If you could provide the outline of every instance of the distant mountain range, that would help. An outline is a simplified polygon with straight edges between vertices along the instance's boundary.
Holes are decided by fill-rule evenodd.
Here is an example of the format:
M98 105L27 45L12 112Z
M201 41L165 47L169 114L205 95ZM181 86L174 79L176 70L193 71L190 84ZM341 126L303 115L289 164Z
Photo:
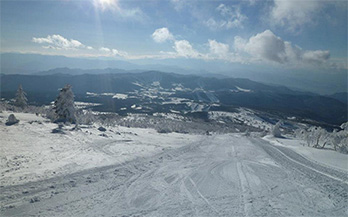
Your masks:
M189 111L195 107L204 110L217 110L231 106L241 106L271 112L277 112L285 115L311 119L332 124L338 124L347 121L347 104L335 98L297 91L281 86L266 85L246 79L226 78L222 79L192 75L184 75L154 71L127 73L112 69L97 70L65 69L56 69L38 73L42 75L1 75L1 92L3 97L13 97L18 85L22 84L24 90L36 100L40 97L46 97L46 103L52 101L56 97L58 89L68 83L73 86L73 90L79 99L86 99L91 100L90 96L100 96L104 93L119 94L124 94L128 99L118 99L109 97L112 101L110 106L119 109L120 104L134 103L140 108L146 108L149 112L164 108L168 110Z
M190 74L199 73L203 75L208 74L212 74L207 71L187 69L173 65L149 64L136 64L125 61L107 58L101 59L69 57L48 55L32 54L8 53L2 53L0 60L0 74L37 74L38 72L51 73L50 70L58 70L59 68L72 71L76 70L77 71L81 69L85 70L104 69L113 69L114 71L118 70L119 72L132 71L156 70L166 72L174 72L182 74ZM97 73L103 73L102 70Z
M152 71L151 70L181 74L191 75L193 74L206 77L227 78L227 77L244 78L267 84L274 84L286 86L296 90L313 92L327 95L339 92L347 92L347 70L336 71L328 70L313 72L294 68L294 69L285 70L281 68L268 68L265 66L259 66L253 67L243 64L220 62L213 64L208 61L180 58L176 59L158 60L119 60L112 58L84 58L57 56L34 54L8 53L0 53L0 74L52 74L59 73L78 74L85 73L81 70L91 70L87 73L93 74L102 73L115 73Z

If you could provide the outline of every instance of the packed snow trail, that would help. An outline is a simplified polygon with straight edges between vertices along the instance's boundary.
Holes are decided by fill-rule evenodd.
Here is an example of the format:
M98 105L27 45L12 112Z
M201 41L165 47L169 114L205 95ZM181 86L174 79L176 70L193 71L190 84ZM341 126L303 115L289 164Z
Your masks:
M65 176L27 184L0 188L1 216L159 216L311 216L347 216L347 174L318 165L306 159L287 148L275 146L260 138L250 138L235 134L224 135L204 136L201 142L166 151L151 157L138 159L119 165L110 166L83 171Z

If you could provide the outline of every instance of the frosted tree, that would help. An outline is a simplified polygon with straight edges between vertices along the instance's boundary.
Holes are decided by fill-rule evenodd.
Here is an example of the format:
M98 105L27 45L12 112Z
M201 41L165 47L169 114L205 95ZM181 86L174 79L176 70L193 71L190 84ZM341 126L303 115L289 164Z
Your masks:
M333 140L334 149L338 151L343 153L348 154L348 122L345 122L347 123L343 123L340 127L341 127L341 130L339 131L334 131L332 137L334 141Z
M314 141L313 142L313 147L318 148L324 148L328 141L328 139L330 135L326 130L320 127L316 127L310 132L312 132ZM320 144L321 143L323 144Z
M272 130L272 134L274 137L278 137L278 138L282 137L280 129L281 124L282 126L282 121L278 121L275 125Z
M26 94L23 89L21 83L18 87L15 100L15 104L16 106L22 108L23 110L26 106L27 108L27 100L28 102L26 95Z
M74 95L71 88L71 85L67 84L66 86L61 89L59 95L55 101L54 104L54 108L56 116L56 121L54 122L66 122L75 123L76 121L75 113L74 100Z

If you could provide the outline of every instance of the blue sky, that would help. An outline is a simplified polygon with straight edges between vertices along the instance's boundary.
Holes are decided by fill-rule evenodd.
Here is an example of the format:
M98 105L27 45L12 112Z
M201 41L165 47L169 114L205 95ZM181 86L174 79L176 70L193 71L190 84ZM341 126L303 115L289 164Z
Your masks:
M183 60L192 60L196 63L201 62L212 67L223 64L226 71L230 67L256 69L261 66L267 69L298 70L329 72L336 71L347 73L347 1L283 0L246 0L242 1L194 0L187 1L183 0L63 0L46 1L25 0L1 1L1 52L37 53L51 55L60 55L76 57L103 58L119 59L150 64L170 62L173 66Z

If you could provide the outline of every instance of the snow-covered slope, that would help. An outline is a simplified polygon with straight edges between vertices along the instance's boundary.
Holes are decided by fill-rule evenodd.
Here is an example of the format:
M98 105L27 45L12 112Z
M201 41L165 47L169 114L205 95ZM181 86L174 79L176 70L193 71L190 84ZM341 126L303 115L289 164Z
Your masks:
M65 134L51 133L53 129L57 128L57 124L50 123L47 119L34 114L22 113L13 113L20 121L17 125L5 126L5 122L10 113L4 112L0 114L0 157L1 161L0 168L0 185L5 186L19 184L31 181L36 181L70 173L90 168L120 163L140 157L149 156L161 152L166 149L183 146L191 143L200 139L198 135L185 135L173 133L163 135L158 133L152 129L145 129L120 127L106 127L106 131L102 132L98 130L99 125L95 125L90 127L85 128L81 125L81 130L69 130L72 126L64 130Z
M67 175L63 177L15 186L8 186L0 189L0 215L9 216L150 216L255 216L347 216L347 193L348 187L345 173L338 172L326 167L321 166L305 159L291 150L279 146L275 146L260 138L254 137L249 137L239 134L225 134L223 135L202 136L203 140L178 148L166 150L162 153L106 168L101 168L80 173Z
M179 134L175 133L161 134L153 130L123 127L107 127L98 129L99 125L89 126L81 126L81 130L71 130L72 126L63 128L64 134L50 132L58 126L43 118L32 114L15 113L20 123L6 127L4 123L10 112L2 112L0 116L0 160L0 216L179 216L347 216L348 181L347 172L344 168L346 161L342 154L335 152L317 152L304 148L299 140L291 139L276 139L270 136L260 137L258 132L250 133L234 133L201 135ZM252 120L250 114L233 117L248 123L263 124ZM216 114L213 118L225 117L227 114ZM332 163L339 164L341 169L335 169ZM328 158L337 158L331 163Z
M317 149L312 147L308 147L305 141L299 139L293 138L275 138L272 136L265 136L264 139L274 145L286 147L291 149L300 154L306 158L316 162L316 163L320 164L344 171L348 174L348 154L343 154L333 150Z

